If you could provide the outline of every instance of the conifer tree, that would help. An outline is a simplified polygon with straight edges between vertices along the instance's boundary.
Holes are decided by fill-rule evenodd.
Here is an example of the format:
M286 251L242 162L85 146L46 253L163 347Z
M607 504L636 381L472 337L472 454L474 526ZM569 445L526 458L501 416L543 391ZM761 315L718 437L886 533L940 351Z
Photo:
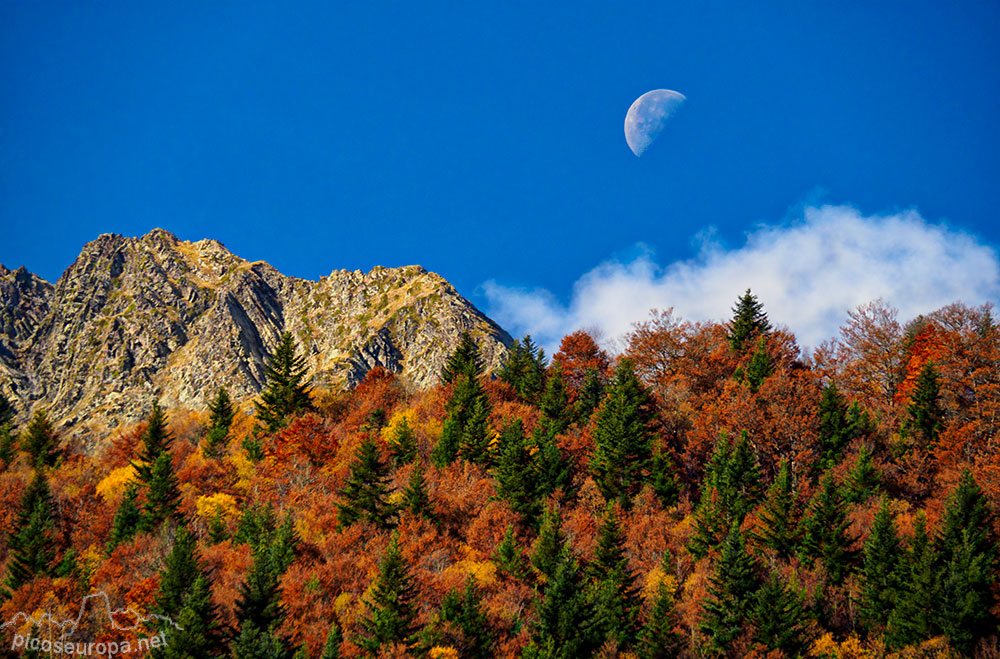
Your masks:
M411 472L408 484L403 493L403 507L416 517L423 517L428 520L432 521L436 518L430 498L422 464L417 463Z
M172 549L165 559L163 567L160 571L159 592L155 600L157 613L172 618L176 618L182 607L191 586L198 576L206 576L200 566L195 537L184 525L179 525L177 530Z
M163 451L154 461L149 475L147 497L143 509L139 530L146 532L151 531L167 520L172 519L179 520L180 493L178 480L174 472L171 454Z
M17 448L16 433L13 425L13 421L15 414L15 410L6 397L0 391L0 462L3 462L5 466L13 462Z
M490 460L487 448L489 442L487 420L490 411L488 399L478 379L461 374L454 382L454 390L445 407L448 416L445 420L440 438L432 453L432 460L436 466L442 467L454 461L461 452L467 459L473 458L477 463L486 464Z
M653 605L639 634L635 652L640 659L673 659L679 656L682 645L682 638L676 631L680 621L675 609L675 594L665 578L658 585ZM670 566L669 554L664 557L665 572Z
M852 541L847 536L848 522L845 502L840 489L834 481L829 471L821 480L820 489L811 500L801 524L802 541L800 547L800 555L807 564L811 564L815 559L821 561L828 573L832 583L840 583L846 575L854 556L848 548Z
M710 649L720 653L727 652L731 644L740 634L748 618L758 586L754 562L745 550L743 539L738 526L734 521L722 546L720 555L712 575L709 579L708 596L703 603L703 615L699 629L708 636Z
M418 450L415 433L404 415L393 428L388 442L389 452L395 466L411 463L417 458Z
M484 394L475 399L470 415L462 431L459 447L459 455L468 461L476 464L489 465L492 460L490 448L490 429L488 420L491 408L488 399Z
M838 462L843 451L851 437L851 431L847 416L848 412L848 405L835 383L831 382L823 390L819 405L818 415L820 424L819 430L821 457L820 468L824 470L829 468Z
M531 438L536 450L533 456L534 462L533 472L537 489L537 496L541 499L561 490L564 496L570 496L572 484L571 466L559 447L554 433L546 429L543 424L538 423Z
M852 503L859 503L879 492L881 484L881 472L872 461L872 455L867 446L863 444L859 451L858 457L852 470L847 478L845 490L845 499Z
M449 384L457 380L459 375L464 375L471 380L476 380L483 372L483 364L478 347L475 342L467 331L462 331L457 348L448 359L441 375L441 383Z
M553 504L546 508L543 514L539 534L533 546L532 553L530 558L532 564L538 572L546 578L551 578L561 559L562 548L565 542L565 537L561 528L561 517L557 506Z
M36 470L33 478L22 496L21 505L11 534L8 540L9 559L7 570L6 588L12 593L35 577L52 575L56 558L54 504L47 479L41 471Z
M533 342L529 334L520 341L516 340L498 373L498 377L509 384L523 400L533 403L537 401L545 385L545 375L546 361L544 351Z
M940 404L940 388L937 373L932 363L928 362L921 370L917 378L915 387L909 403L906 409L906 416L901 428L904 435L915 438L922 449L929 449L935 446L940 433L944 416L944 411Z
M361 520L366 520L383 529L390 527L393 510L389 502L388 471L381 458L378 447L373 439L366 436L361 443L357 451L348 476L339 492L342 502L337 504L339 526L345 527Z
M148 485L150 481L154 465L159 455L169 452L173 439L167 428L167 421L164 413L158 401L154 400L146 428L141 435L142 444L139 454L139 461L133 465L141 480Z
M177 627L167 626L166 645L153 650L151 656L157 659L210 659L224 655L223 633L219 619L218 607L212 602L211 582L206 574L199 572L187 588L179 612L171 618Z
M535 478L532 472L534 461L527 445L527 439L524 433L522 421L518 418L508 424L499 437L496 464L491 473L496 481L496 492L498 498L508 501L512 510L522 516L525 521L532 524L538 513L538 492Z
M593 612L585 596L578 562L567 545L562 548L550 577L543 588L541 599L535 604L538 617L530 643L523 656L527 658L572 659L591 656L597 646L596 635L592 628Z
M935 552L927 527L926 515L920 510L914 526L914 533L901 566L901 586L895 607L890 613L885 638L888 645L895 648L916 644L932 637L935 633L934 623L938 583L935 567Z
M6 396L0 390L0 426L4 426L10 424L15 415L15 410Z
M492 556L492 560L500 571L516 579L522 579L526 574L526 567L523 552L516 539L513 527L508 526L502 539Z
M467 578L464 590L460 596L456 590L450 591L443 601L441 614L441 618L445 621L456 624L461 631L464 642L461 656L476 659L484 659L492 656L493 636L490 630L488 618L482 609L479 595L475 588L473 579L471 575Z
M633 646L638 630L638 616L641 606L638 590L635 586L635 576L630 570L624 548L625 539L613 506L608 506L598 533L597 545L592 563L588 566L587 575L590 580L590 600L593 611L594 630L601 640L611 641L620 651Z
M766 314L763 310L763 306L748 288L745 293L740 297L733 309L734 316L729 325L728 339L733 350L739 353L743 352L748 341L769 332L771 327Z
M556 362L550 369L545 382L545 388L540 401L540 408L542 412L542 422L547 430L556 435L563 433L569 426L573 419L574 413L570 405L562 367Z
M863 566L861 573L861 590L858 606L858 617L871 629L883 629L896 605L901 589L899 559L901 548L894 520L887 499L883 497L879 510L876 515L864 546Z
M267 432L272 433L285 426L291 417L312 409L312 405L306 380L307 367L304 357L297 355L297 346L291 332L286 331L282 335L274 353L269 356L265 371L265 379L266 385L260 396L260 400L255 403L257 418Z
M285 659L291 655L291 649L277 631L285 618L285 610L281 600L279 580L287 566L284 543L268 537L254 552L254 561L240 589L234 612L237 623L234 637L231 642L231 651L235 659L254 659L258 657Z
M799 539L799 531L798 527L801 515L801 508L794 487L789 460L782 460L778 473L768 490L759 515L763 526L754 538L756 542L775 551L780 558L788 560L795 554Z
M651 455L651 439L648 425L651 420L648 395L637 377L631 360L623 359L619 364L605 400L599 411L594 435L595 447L590 463L590 470L602 494L607 501L617 500L626 508L630 506L632 498L640 489L644 477L648 472Z
M342 633L335 620L331 625L326 638L321 659L341 659L340 647L343 639Z
M416 588L408 566L401 553L398 544L398 534L394 534L386 551L379 563L377 576L369 591L370 595L365 601L369 612L360 620L361 634L356 642L373 655L380 647L393 643L400 643L412 647L416 641Z
M653 454L650 465L649 485L664 506L669 507L676 504L680 491L680 485L676 473L676 468L665 446L661 446Z
M220 453L235 417L235 409L228 392L224 387L220 387L215 397L211 402L209 406L210 417L208 430L203 445L203 453L209 457L216 457Z
M771 650L779 651L790 657L801 656L807 644L806 624L806 615L799 596L785 584L775 572L767 579L755 595L752 607L749 614L755 641Z
M590 367L585 373L583 383L579 390L573 411L578 422L582 425L588 422L592 414L600 405L604 397L605 385L598 370Z
M761 336L758 339L757 347L745 369L738 369L736 375L737 380L743 382L750 388L751 392L756 393L766 378L772 374L774 370L774 363L768 351L765 337Z
M119 545L129 541L135 536L141 523L142 515L137 500L139 488L138 483L132 482L127 485L124 495L113 520L112 526L106 550L109 554Z
M38 409L27 427L21 442L21 447L30 457L32 463L36 468L49 467L55 465L59 456L58 443L55 432L44 411Z

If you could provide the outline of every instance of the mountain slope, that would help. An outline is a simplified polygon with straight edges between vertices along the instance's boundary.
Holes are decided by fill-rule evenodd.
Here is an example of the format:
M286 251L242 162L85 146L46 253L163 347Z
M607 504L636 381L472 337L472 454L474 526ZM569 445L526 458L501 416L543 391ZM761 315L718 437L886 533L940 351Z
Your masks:
M243 261L214 239L188 243L159 228L137 239L105 233L87 245L54 286L23 270L0 269L0 371L6 379L1 385L25 416L28 408L44 406L53 418L79 430L135 421L142 417L156 396L166 405L201 409L221 384L238 397L253 395L261 388L265 358L285 330L295 334L316 386L337 387L355 385L373 366L383 366L418 386L432 385L463 330L469 331L479 344L488 368L498 367L512 339L439 276L420 267L374 268L369 272L337 270L317 282L285 276L266 263Z

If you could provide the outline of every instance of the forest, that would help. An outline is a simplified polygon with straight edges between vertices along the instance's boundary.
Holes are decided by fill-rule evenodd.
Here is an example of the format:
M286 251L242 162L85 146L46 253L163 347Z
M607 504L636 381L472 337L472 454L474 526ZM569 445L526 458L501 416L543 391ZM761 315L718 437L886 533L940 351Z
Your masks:
M51 653L12 645L14 634L58 638L49 620L73 619L86 595L99 592L140 620L133 630L108 615L83 616L71 640L109 644L163 632L166 643L149 654L158 658L284 659L354 657L482 658L669 657L1000 657L1000 514L1000 331L991 308L956 303L906 322L879 300L850 311L838 336L805 352L749 290L737 299L729 322L690 322L656 309L629 334L622 354L610 355L584 330L567 335L551 359L528 335L517 341L500 371L485 374L474 337L464 333L434 388L419 390L378 366L352 391L311 389L298 342L287 332L268 360L266 386L254 401L238 401L219 388L208 410L150 408L145 423L108 432L96 451L60 437L42 409L19 428L10 402L0 397L0 582L1 657L45 657Z

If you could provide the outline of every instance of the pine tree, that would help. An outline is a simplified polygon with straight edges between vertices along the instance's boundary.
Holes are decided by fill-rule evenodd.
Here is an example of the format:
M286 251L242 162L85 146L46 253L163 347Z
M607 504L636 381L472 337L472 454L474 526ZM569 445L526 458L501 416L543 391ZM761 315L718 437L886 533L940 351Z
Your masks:
M630 570L624 548L625 539L613 506L609 506L598 532L598 539L593 560L586 571L590 581L590 600L593 611L594 630L601 640L611 641L620 651L629 648L634 644L638 630L638 616L641 606L634 575Z
M534 461L527 445L527 439L524 433L522 422L518 417L506 426L500 436L498 441L496 465L491 472L496 482L496 497L508 501L512 510L520 515L527 523L532 523L538 514L538 492L535 478L532 473Z
M157 613L173 618L177 617L194 582L198 576L206 576L200 566L195 537L184 525L179 525L177 530L172 549L164 561L164 566L160 571L159 592L155 600Z
M881 487L881 472L872 461L872 454L866 445L862 445L859 451L858 457L852 470L847 478L845 490L845 499L852 503L860 503L878 492Z
M550 369L545 382L545 388L540 400L540 408L542 412L542 423L548 431L556 435L563 433L569 426L573 420L574 412L570 405L562 367L556 362Z
M180 494L178 481L174 472L171 454L163 451L154 461L149 476L147 497L143 509L139 530L145 532L151 531L167 520L171 519L180 520L179 506L180 502Z
M359 621L362 632L356 643L374 655L380 647L393 643L401 643L412 647L416 641L416 586L398 546L398 534L394 534L386 551L379 563L377 575L365 602L369 613Z
M734 640L739 636L748 617L758 585L754 562L745 550L744 542L738 526L734 521L721 549L721 554L709 579L708 597L703 603L703 616L699 629L709 637L709 645L714 651L725 653Z
M273 433L285 426L291 417L312 409L309 389L306 380L306 363L304 357L297 355L297 345L291 333L286 331L282 335L276 350L269 358L265 370L265 386L256 405L257 418L267 432Z
M388 442L389 452L395 466L412 463L416 459L418 450L415 433L404 415L393 428Z
M484 464L489 461L488 447L489 443L487 420L489 413L489 401L478 379L461 374L455 381L453 392L445 407L448 416L445 420L440 438L432 453L432 460L436 466L442 467L454 461L460 452L468 459L474 458L476 462Z
M342 502L337 504L339 526L345 527L361 520L369 521L381 529L390 528L393 511L389 501L388 470L381 458L378 446L372 438L366 436L360 444L350 468L350 472L339 492Z
M534 463L533 473L535 480L537 496L540 500L553 494L558 490L562 491L563 496L571 496L572 481L571 466L569 461L559 447L554 433L546 429L542 423L536 425L532 438L532 442L536 450L533 455Z
M475 401L467 421L462 431L459 447L459 455L471 463L489 465L492 460L490 448L490 428L488 422L491 407L488 398L484 395L480 395Z
M209 406L210 417L208 430L203 445L203 454L209 457L217 457L221 452L235 417L235 409L228 392L224 387L220 387L217 394Z
M851 434L847 416L848 408L847 402L840 393L835 383L831 382L823 390L819 405L818 413L820 425L819 431L821 455L820 469L826 470L838 462L843 451L849 442Z
M585 373L583 383L579 390L573 411L578 422L582 425L588 421L594 411L600 406L604 396L605 384L598 370L590 367Z
M749 615L753 631L754 641L772 650L783 652L785 656L793 657L801 656L807 644L806 624L806 616L799 596L785 584L777 574L771 574L755 595Z
M403 493L403 507L416 517L423 517L428 520L432 521L436 518L430 498L422 464L417 463L411 472L408 484Z
M231 643L231 650L235 659L255 659L259 657L287 658L291 653L287 643L277 632L285 617L285 610L281 600L279 580L287 566L279 543L269 539L254 551L254 561L240 589L234 612L237 623L236 634Z
M926 515L920 510L915 523L914 533L901 566L901 586L895 607L890 614L885 635L886 642L892 649L919 643L935 635L935 615L938 584L935 567L936 557L927 527Z
M173 439L167 428L167 423L165 415L158 401L154 400L146 428L141 435L141 445L138 463L132 463L141 480L148 485L151 478L154 465L159 455L169 452Z
M459 595L454 589L449 593L443 602L441 615L442 620L456 624L461 631L464 641L461 656L476 659L481 659L492 656L493 635L490 629L488 619L482 609L479 595L474 586L474 581L471 575L467 578L463 593Z
M590 463L590 470L602 494L607 501L617 500L626 508L630 506L632 498L638 491L648 470L651 457L651 440L648 425L651 420L648 395L637 377L631 360L623 359L619 364L605 400L599 411L594 435L595 447Z
M8 550L10 558L8 565L8 575L5 585L9 591L13 592L37 576L48 576L53 574L56 557L55 532L55 509L47 478L37 469L33 478L22 496L21 504L13 530L8 540Z
M864 556L861 574L861 590L858 606L858 617L871 629L883 629L897 603L901 586L899 559L901 548L894 520L887 499L883 497L879 511L876 515L864 546Z
M107 553L111 553L117 546L131 540L138 531L142 519L142 515L137 501L139 489L138 483L132 482L127 485L124 495L113 520L112 527L107 545Z
M742 353L748 341L769 332L771 327L766 314L763 310L763 306L751 292L748 288L745 293L739 298L736 305L733 309L734 315L729 327L728 338L733 350L738 353Z
M457 380L459 375L464 375L471 380L476 380L483 372L483 364L478 347L468 332L464 331L460 334L458 346L448 359L441 375L441 383L449 384Z
M520 341L515 341L502 366L498 373L498 377L509 384L522 399L533 403L537 401L545 385L545 375L546 361L544 351L533 342L529 334Z
M639 659L674 659L679 656L682 645L682 636L675 631L680 621L675 609L675 594L665 578L658 584L654 602L646 621L639 634L636 649L636 653ZM670 565L669 556L664 556L664 567L669 569Z
M198 573L184 595L180 610L173 619L178 627L167 627L166 645L152 651L150 655L156 659L209 659L224 655L223 633L219 619L218 607L212 602L211 582L205 573Z
M523 579L526 575L526 567L523 552L515 537L513 526L508 526L502 539L492 556L492 560L500 571L516 579Z
M820 560L827 570L831 583L840 583L846 575L854 556L848 548L851 542L846 533L849 525L845 503L840 490L829 471L821 480L820 489L812 498L801 524L802 540L800 547L800 555L806 563L811 565L813 560Z
M539 534L533 546L530 558L532 564L544 578L551 578L561 559L562 548L565 542L565 537L561 528L561 517L557 506L553 504L546 508L543 514Z
M782 460L778 473L768 490L759 515L762 526L754 538L756 542L775 551L780 558L788 560L795 554L799 539L799 531L798 526L801 515L801 509L793 482L789 460Z
M906 417L902 425L901 430L904 435L915 438L923 449L931 449L935 446L942 427L944 412L940 404L940 389L937 373L932 363L928 362L919 373L914 390L906 410Z
M996 624L989 612L995 602L991 590L996 578L997 547L991 536L992 518L988 502L969 470L966 469L948 500L937 541L937 562L940 586L938 620L941 630L956 648L967 653L975 641L989 634Z
M320 659L341 659L340 647L343 639L342 633L335 620L331 625L323 648L323 653Z
M596 636L592 628L593 613L584 594L582 579L577 561L567 545L562 548L550 577L544 586L542 596L535 606L538 617L530 644L523 656L528 658L571 659L591 656L597 645Z
M22 449L30 456L32 464L38 468L54 466L59 458L58 442L55 432L44 411L38 409L27 427L21 442Z

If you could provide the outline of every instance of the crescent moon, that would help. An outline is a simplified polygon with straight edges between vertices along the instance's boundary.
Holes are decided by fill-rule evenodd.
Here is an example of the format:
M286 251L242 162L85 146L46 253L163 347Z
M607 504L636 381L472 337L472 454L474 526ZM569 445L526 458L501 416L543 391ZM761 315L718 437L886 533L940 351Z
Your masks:
M676 91L665 89L657 89L645 93L633 102L625 118L624 128L627 145L638 158L644 153L663 130L668 120L686 99L684 95Z

